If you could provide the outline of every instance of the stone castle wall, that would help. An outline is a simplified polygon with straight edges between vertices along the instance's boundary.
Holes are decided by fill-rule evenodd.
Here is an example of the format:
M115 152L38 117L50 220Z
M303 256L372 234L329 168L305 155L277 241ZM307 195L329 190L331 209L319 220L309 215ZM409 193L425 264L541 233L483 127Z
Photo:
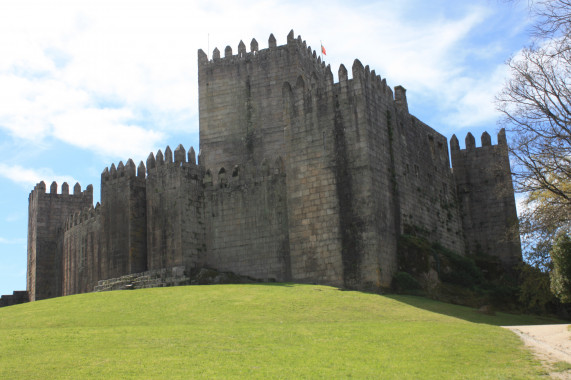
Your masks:
M259 167L247 164L236 166L231 170L219 169L217 176L207 175L204 180L204 209L206 224L205 244L207 253L203 265L222 271L228 271L264 280L290 281L291 277L286 189L286 177L282 159L278 158L271 164L265 159Z
M44 182L40 182L29 195L28 244L27 290L30 294L31 301L55 297L62 295L62 259L63 255L61 229L68 217L74 213L91 206L93 202L93 189L90 184L83 193L79 184L74 185L73 195L69 193L69 184L62 183L61 194L57 193L57 185L54 181L50 186L50 192L46 194L46 187Z
M203 219L204 197L202 190L204 169L196 165L194 148L189 149L188 156L183 146L179 144L174 153L174 159L170 148L166 147L164 157L160 149L155 156L151 154L147 160L147 197L146 201L147 219L147 269L156 270L176 266L184 266L190 270L195 267L204 253L205 247L204 237L205 233L205 223Z
M474 136L469 133L465 140L466 149L460 149L459 143L455 135L451 140L451 150L452 164L460 205L466 242L466 252L472 254L485 254L499 257L504 262L514 264L521 260L521 244L519 235L517 213L515 205L513 186L511 178L507 142L503 128L497 135L498 145L492 145L490 135L485 131L481 137L481 147L476 147Z
M350 74L342 64L335 84L331 71L301 38L289 33L286 45L278 46L272 34L264 50L252 39L249 53L241 42L236 55L227 47L223 58L215 48L211 60L199 49L200 153L197 164L194 149L187 151L181 146L152 154L136 168L132 159L103 171L101 201L94 209L86 195L81 202L61 198L58 217L42 223L51 206L49 198L30 195L30 252L42 245L41 261L29 253L29 291L38 292L33 273L44 271L48 262L58 262L50 271L49 295L70 294L92 291L99 281L149 271L183 267L187 274L204 266L264 280L311 282L347 287L372 289L389 286L397 265L397 240L402 233L418 233L459 253L484 252L501 257L507 264L522 258L518 242L499 239L514 224L515 206L504 139L498 145L460 150L455 137L451 140L452 171L446 138L407 112L406 90L398 85L393 91L381 77L355 59Z

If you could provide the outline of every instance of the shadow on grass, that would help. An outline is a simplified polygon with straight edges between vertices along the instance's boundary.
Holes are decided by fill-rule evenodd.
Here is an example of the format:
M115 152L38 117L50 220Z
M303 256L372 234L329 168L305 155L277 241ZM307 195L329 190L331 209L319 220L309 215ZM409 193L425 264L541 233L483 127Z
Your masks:
M251 285L255 285L272 286L289 287L293 287L297 284L294 283L280 282L258 282L254 283L251 283Z
M450 304L418 296L389 294L383 296L399 302L428 311L441 314L475 323L479 323L499 326L522 325L564 324L570 322L551 317L525 314L514 314L503 312L495 312L492 314L487 314L470 307Z

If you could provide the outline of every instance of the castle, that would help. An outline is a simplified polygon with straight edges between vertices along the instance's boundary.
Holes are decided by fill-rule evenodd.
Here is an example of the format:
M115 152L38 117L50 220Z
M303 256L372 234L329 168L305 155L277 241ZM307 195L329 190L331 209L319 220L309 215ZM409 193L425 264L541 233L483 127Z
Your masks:
M392 90L381 77L355 59L350 80L346 67L340 66L336 84L330 68L292 30L281 47L270 34L267 49L260 49L254 38L248 51L241 41L236 55L228 45L223 56L216 48L210 60L202 50L198 51L200 154L183 146L158 152L136 166L131 159L105 169L101 176L101 203L93 207L93 186L83 189L77 183L70 194L69 185L52 183L48 193L44 182L38 183L29 196L29 211L27 290L32 301L59 296L93 291L99 281L145 271L179 269L187 273L199 268L213 268L263 280L312 282L350 288L367 289L389 286L397 267L397 242L400 234L421 231L425 237L463 255L483 253L498 257L508 266L521 260L519 237L509 234L517 219L505 134L502 129L494 146L488 133L482 135L480 148L469 133L463 150L454 135L450 142L451 166L447 139L409 113L405 89L399 85Z

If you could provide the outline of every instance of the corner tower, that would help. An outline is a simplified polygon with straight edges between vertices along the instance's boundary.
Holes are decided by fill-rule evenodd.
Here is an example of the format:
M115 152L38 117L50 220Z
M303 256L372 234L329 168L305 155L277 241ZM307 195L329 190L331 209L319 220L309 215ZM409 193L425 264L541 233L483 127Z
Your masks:
M62 183L61 194L57 194L57 183L53 182L50 187L50 192L46 194L46 184L42 181L34 188L29 197L28 240L27 290L30 296L30 301L38 300L60 296L62 292L62 246L60 236L61 228L68 217L75 213L91 206L93 202L93 189L91 185L87 186L86 190L82 192L81 187L78 183L74 186L73 194L69 194L69 184Z
M466 248L466 252L470 254L485 254L498 257L507 265L512 265L521 261L522 257L515 200L509 162L507 142L504 128L498 134L498 145L492 145L490 135L485 131L481 137L481 147L476 147L475 139L470 132L465 138L466 149L460 149L458 139L454 135L450 141L453 172L456 184L462 215Z

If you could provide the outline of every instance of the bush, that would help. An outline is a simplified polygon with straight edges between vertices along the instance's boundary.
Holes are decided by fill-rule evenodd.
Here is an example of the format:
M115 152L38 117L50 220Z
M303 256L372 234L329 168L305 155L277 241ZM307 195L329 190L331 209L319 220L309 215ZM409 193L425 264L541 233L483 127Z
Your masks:
M560 233L556 238L550 253L553 264L553 269L550 274L551 286L551 290L556 297L563 303L571 303L571 237L566 233Z
M430 260L429 258L432 254L431 244L425 239L420 237L409 235L400 235L398 242L398 267L400 271L405 271L416 275L430 271Z
M417 293L421 288L420 284L413 276L408 273L404 272L398 272L393 276L392 285L393 289L398 292L410 292Z
M550 311L553 311L548 307L556 301L550 289L549 273L542 271L538 268L523 262L520 268L520 286L518 299L520 304L524 311L533 313L544 314Z
M461 286L472 288L476 285L481 283L483 279L482 272L471 258L459 255L445 248L438 244L433 244L433 248L441 259L444 268L438 273L442 281Z

